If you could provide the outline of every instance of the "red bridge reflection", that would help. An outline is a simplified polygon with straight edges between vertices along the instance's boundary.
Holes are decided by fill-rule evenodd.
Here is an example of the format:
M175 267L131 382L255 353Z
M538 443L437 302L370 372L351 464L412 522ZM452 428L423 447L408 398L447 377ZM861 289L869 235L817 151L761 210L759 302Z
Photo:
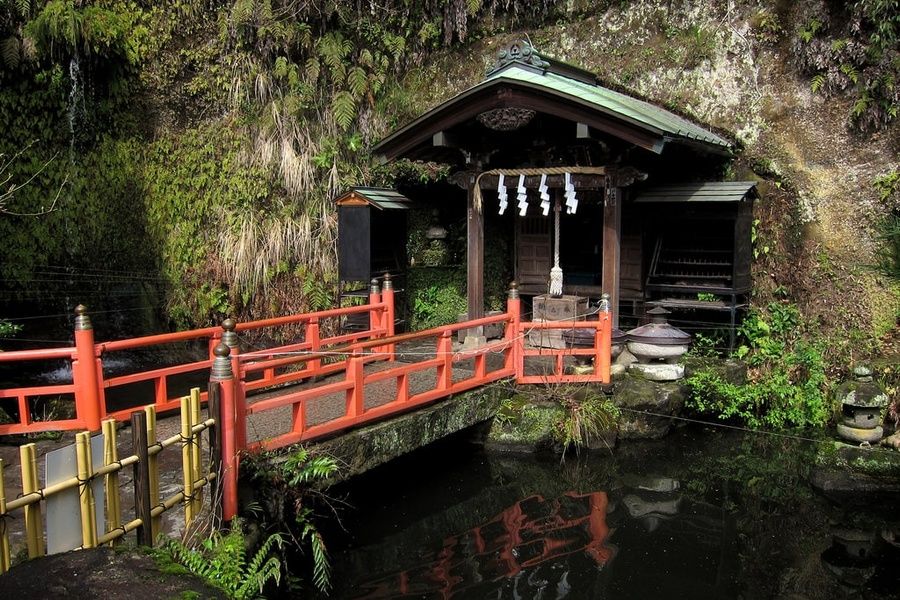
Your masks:
M441 550L421 564L363 583L358 599L392 598L411 595L445 599L462 592L463 581L495 581L513 578L524 570L555 561L572 554L582 553L601 567L614 557L614 548L605 544L610 532L606 524L608 498L605 492L582 494L569 492L549 502L539 495L520 500L487 522L461 534L445 539ZM463 577L473 571L477 571L477 577Z

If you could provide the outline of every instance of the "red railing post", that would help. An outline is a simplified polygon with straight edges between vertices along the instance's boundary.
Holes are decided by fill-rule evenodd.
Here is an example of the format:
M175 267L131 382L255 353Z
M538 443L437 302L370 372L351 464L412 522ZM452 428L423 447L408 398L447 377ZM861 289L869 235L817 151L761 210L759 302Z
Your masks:
M392 279L390 273L384 273L383 280L382 301L385 305L383 316L383 324L386 330L386 336L391 338L395 333L395 299ZM389 361L395 361L395 344L388 344L383 347L383 351L387 353Z
M507 341L510 345L508 350L506 367L514 369L515 375L517 378L522 376L520 360L521 352L522 336L520 331L521 313L521 302L518 289L518 285L516 281L511 281L509 289L507 303L508 322L505 336Z
M309 351L316 354L320 349L320 326L318 317L311 317L306 324L305 338L310 346ZM307 369L311 375L316 375L321 367L321 359L314 359L307 362Z
M381 296L379 284L377 279L372 278L370 282L369 305L372 306L381 303ZM370 308L369 314L370 316L370 330L381 329L382 317L380 309Z
M235 379L230 358L230 348L223 341L214 350L215 356L210 373L210 384L220 386L219 414L214 416L217 420L217 431L220 437L218 448L221 454L222 519L227 522L237 516L238 508L237 492L238 488L238 470L239 466L236 425Z
M227 318L222 323L222 341L229 349L234 385L235 429L236 450L239 452L245 450L247 446L246 421L246 388L240 363L240 350L239 341L236 331L236 323L232 318Z
M106 409L100 404L103 396L100 388L102 373L102 366L96 352L92 325L85 306L79 304L75 309L76 314L74 335L76 352L72 365L73 381L75 389L75 401L77 418L83 422L85 428L91 431L99 431L101 427L101 421Z
M449 330L444 330L441 334L437 346L437 357L444 361L438 366L437 381L437 390L449 390L452 386L452 365L453 361L452 342L452 332Z
M347 405L346 414L350 417L356 417L360 416L364 413L365 407L364 374L364 358L358 351L354 351L347 363L346 377L348 381L352 382L352 387L347 390Z
M604 293L601 298L600 310L598 314L599 325L595 332L595 338L594 345L596 354L594 358L595 368L595 375L599 375L601 382L606 384L610 383L611 357L611 319L609 295Z

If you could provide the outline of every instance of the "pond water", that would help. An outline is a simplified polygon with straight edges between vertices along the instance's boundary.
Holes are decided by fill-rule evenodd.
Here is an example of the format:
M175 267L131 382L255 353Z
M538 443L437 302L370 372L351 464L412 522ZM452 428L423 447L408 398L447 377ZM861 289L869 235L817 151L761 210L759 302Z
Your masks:
M332 492L351 505L341 511L343 530L325 531L332 553L334 588L331 598L595 599L604 598L897 598L900 587L900 548L886 540L900 531L898 506L868 506L846 511L817 496L805 481L817 443L713 429L683 428L661 441L621 443L614 451L558 459L494 454L459 437L389 464Z

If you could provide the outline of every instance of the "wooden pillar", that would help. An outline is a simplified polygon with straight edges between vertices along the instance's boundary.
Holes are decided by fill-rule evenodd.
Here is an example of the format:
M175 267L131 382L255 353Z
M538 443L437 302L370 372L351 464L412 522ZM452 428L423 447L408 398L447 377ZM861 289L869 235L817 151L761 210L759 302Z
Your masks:
M622 191L620 187L607 187L605 195L603 217L602 274L602 288L604 293L608 293L610 297L610 308L612 316L612 327L618 327L619 321L620 240L621 228L621 213Z
M475 205L475 188L476 174L468 172L467 191L467 298L468 320L478 319L484 316L484 281L483 277L484 265L484 220L482 210L477 209ZM480 327L469 331L468 336L481 336L484 328Z

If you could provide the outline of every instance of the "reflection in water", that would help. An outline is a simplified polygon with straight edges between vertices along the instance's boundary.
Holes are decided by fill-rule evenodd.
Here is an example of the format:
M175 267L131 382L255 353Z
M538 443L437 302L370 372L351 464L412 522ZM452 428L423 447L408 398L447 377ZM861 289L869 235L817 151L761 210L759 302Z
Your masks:
M889 595L896 593L898 580L900 573L900 544L889 531L877 532L866 530L835 528L832 535L832 545L821 553L821 561L827 571L845 590L858 594L864 594L868 591L877 594Z
M594 454L562 467L555 461L492 455L460 445L443 447L396 462L365 477L345 489L355 510L344 516L349 534L326 536L332 543L335 588L331 598L522 599L723 599L803 598L810 600L841 598L893 598L900 587L900 547L883 532L899 531L896 515L850 514L811 493L804 477L814 446L796 446L782 439L773 441L741 435L694 435L684 431L662 441L622 445L613 453Z
M614 548L605 544L610 530L606 524L608 497L603 491L584 494L569 492L550 502L537 495L520 500L490 520L459 535L448 537L437 555L429 557L428 561L382 577L360 583L361 593L353 598L384 598L422 595L431 598L449 598L466 593L487 592L497 581L511 581L517 592L532 588L536 582L540 590L551 586L557 590L557 598L565 597L571 588L567 572L551 568L562 558L575 553L583 553L600 569L614 556ZM524 570L537 570L542 566L552 567L543 571L556 581L532 577L520 578Z

